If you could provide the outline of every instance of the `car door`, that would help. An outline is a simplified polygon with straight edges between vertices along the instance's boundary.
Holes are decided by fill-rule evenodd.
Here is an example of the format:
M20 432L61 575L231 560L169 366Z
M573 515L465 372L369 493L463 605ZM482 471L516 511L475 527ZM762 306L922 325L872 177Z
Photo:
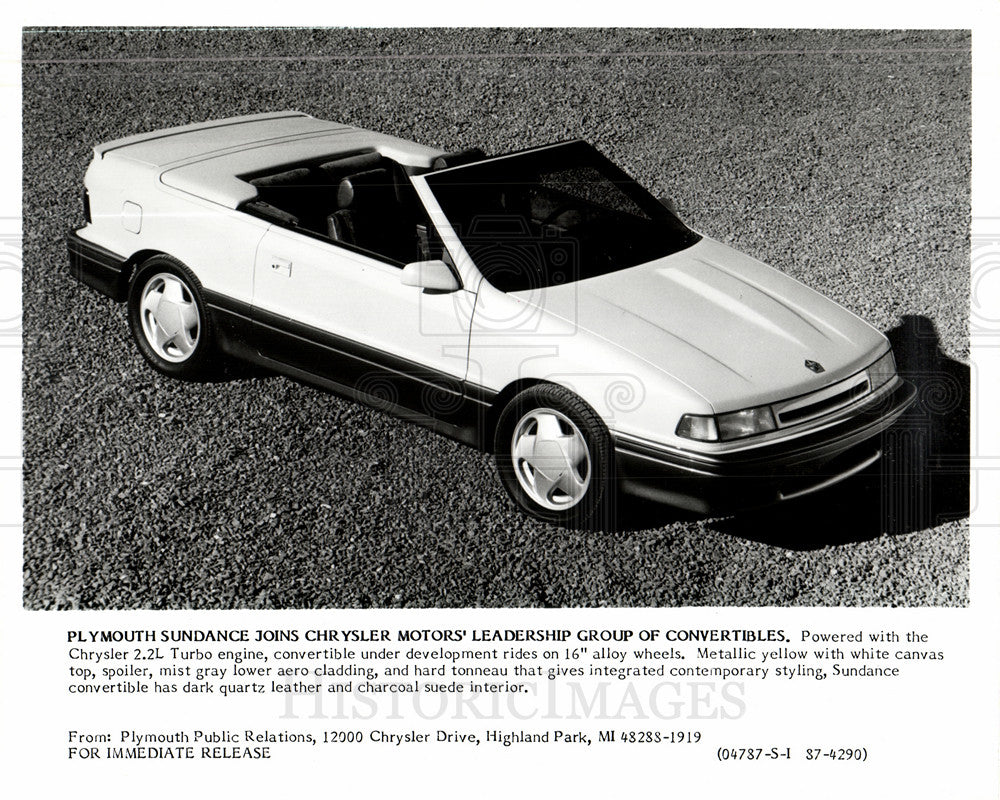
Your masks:
M252 329L260 354L285 366L291 373L312 377L380 408L459 425L468 409L462 385L467 373L469 334L474 295L464 289L439 293L401 284L402 265L332 241L272 225L258 247L254 268Z

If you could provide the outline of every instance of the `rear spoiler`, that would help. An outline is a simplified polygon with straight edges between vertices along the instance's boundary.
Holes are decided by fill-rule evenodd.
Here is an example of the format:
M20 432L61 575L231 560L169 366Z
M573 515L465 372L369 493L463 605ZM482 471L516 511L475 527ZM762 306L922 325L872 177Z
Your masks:
M96 158L102 158L107 152L143 142L199 130L232 126L263 120L310 117L310 115L298 111L290 110L289 111L262 113L209 121L164 129L135 135L96 145L93 149Z

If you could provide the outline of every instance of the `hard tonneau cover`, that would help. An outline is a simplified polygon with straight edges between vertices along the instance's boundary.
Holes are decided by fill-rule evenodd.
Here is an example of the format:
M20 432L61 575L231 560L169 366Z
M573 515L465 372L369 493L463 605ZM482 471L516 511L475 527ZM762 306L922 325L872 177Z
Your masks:
M149 132L97 145L94 149L97 160L109 155L146 165L159 172L159 180L166 185L231 208L256 196L255 188L236 176L311 158L372 149L407 166L428 167L441 151L390 136L338 123L320 120L295 110L223 119Z

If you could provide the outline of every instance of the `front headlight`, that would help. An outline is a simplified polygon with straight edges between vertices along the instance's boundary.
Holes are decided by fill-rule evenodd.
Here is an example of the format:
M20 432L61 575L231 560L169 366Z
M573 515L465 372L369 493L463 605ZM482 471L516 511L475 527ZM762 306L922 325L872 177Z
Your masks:
M871 391L875 391L896 376L897 370L892 350L891 349L881 357L868 368L867 371Z
M724 441L733 439L737 439L774 430L777 426L772 412L769 406L762 406L721 415L717 416L720 440Z
M777 426L772 412L769 406L762 406L714 416L692 415L683 415L676 430L677 436L702 441L729 441L775 430Z

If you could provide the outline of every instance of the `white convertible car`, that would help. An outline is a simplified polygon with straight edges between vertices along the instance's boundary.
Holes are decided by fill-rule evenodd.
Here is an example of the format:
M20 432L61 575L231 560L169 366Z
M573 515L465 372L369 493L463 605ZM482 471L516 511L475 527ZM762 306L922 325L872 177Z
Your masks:
M916 390L899 377L887 338L853 314L784 274L694 231L591 146L576 140L491 158L477 150L449 153L295 112L280 112L213 121L143 134L99 145L85 178L85 225L67 237L72 276L126 305L137 348L153 367L173 377L195 376L223 355L245 359L421 423L458 440L493 451L501 481L517 505L544 520L573 525L609 522L619 489L703 513L718 513L807 494L845 479L879 459L881 434L912 403Z

